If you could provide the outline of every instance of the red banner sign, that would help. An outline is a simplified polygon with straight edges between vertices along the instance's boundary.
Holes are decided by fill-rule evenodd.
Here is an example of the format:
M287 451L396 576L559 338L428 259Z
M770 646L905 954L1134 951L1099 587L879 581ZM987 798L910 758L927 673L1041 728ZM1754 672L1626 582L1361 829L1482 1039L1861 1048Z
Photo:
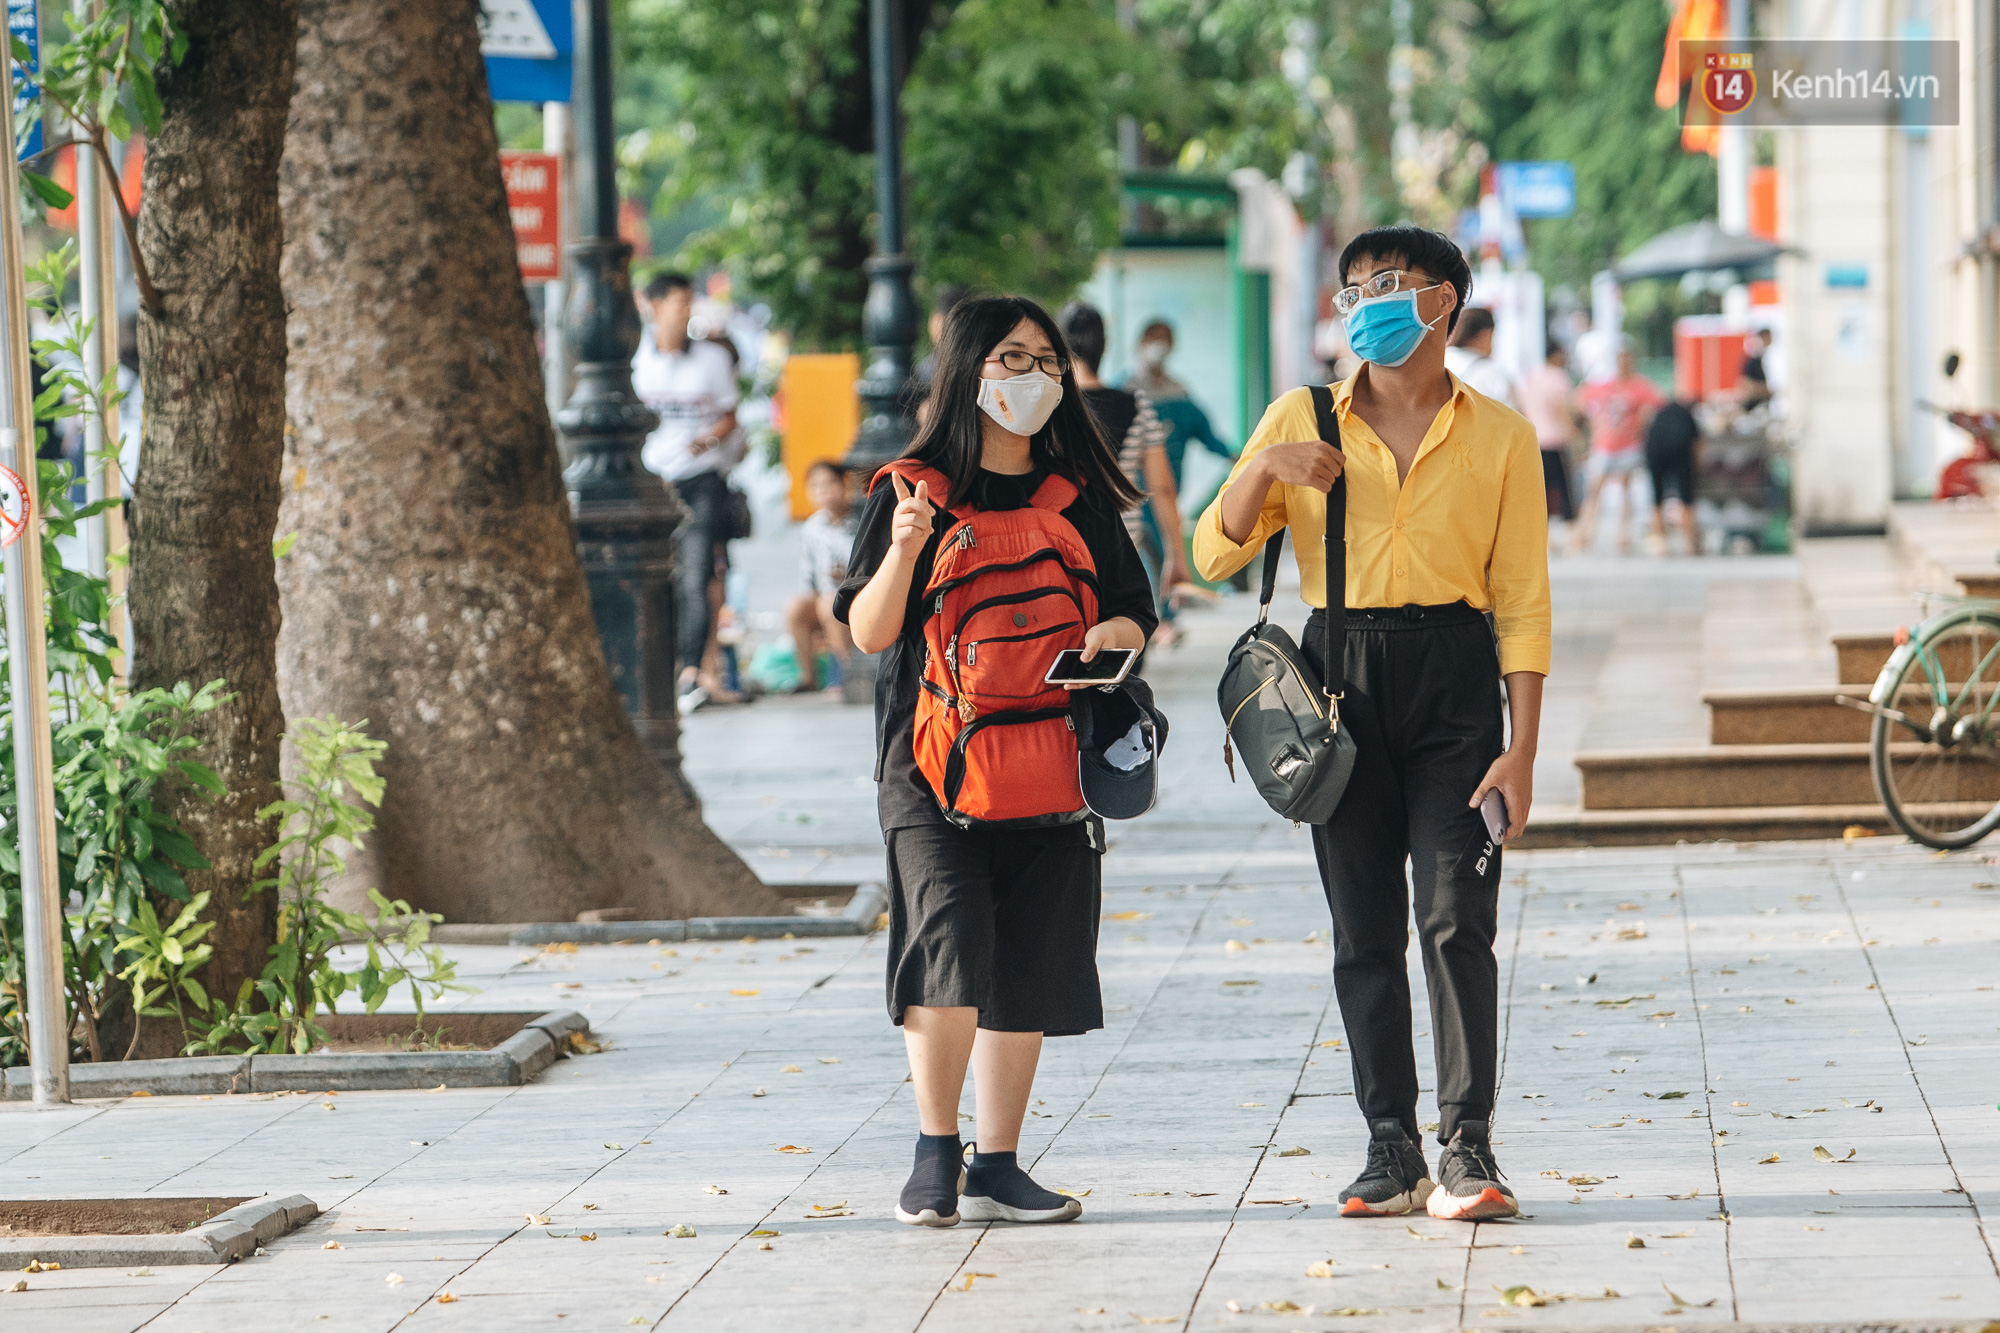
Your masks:
M500 154L510 215L517 242L517 252L523 281L530 284L547 282L561 278L560 165L557 154L503 150Z

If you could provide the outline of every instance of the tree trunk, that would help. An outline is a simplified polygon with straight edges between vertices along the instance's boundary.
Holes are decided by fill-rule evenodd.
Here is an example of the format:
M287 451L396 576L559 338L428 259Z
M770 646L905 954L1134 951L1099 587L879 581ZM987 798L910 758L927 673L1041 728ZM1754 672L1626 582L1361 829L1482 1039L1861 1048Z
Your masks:
M145 412L141 462L130 515L133 689L223 679L237 698L203 719L199 759L213 767L230 790L214 803L181 789L163 797L213 868L186 876L193 891L209 890L214 955L203 976L210 992L232 1001L243 980L260 974L275 936L275 902L269 893L246 899L255 859L274 839L254 811L275 798L284 720L278 692L276 648L281 612L271 549L279 510L284 428L285 314L279 279L281 240L278 176L294 70L297 0L194 0L178 9L190 42L181 65L160 64L161 132L147 144L138 244L162 297L162 310L139 314L139 341ZM153 1019L138 1053L159 1053L172 1025Z
M386 794L369 849L352 863L343 897L371 885L456 921L567 920L584 908L629 907L645 918L783 910L782 902L705 826L683 783L648 754L628 721L604 663L571 524L508 216L476 24L477 0L304 0L300 21L299 75L284 163L285 291L291 307L288 403L292 423L283 526L301 536L280 570L286 617L280 645L284 699L291 717L337 713L386 741Z

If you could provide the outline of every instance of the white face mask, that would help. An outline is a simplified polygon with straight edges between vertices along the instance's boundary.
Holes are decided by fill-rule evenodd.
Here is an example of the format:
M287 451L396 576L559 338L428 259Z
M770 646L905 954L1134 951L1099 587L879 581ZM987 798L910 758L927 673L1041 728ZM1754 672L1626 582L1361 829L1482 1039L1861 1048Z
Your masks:
M1037 369L1006 379L981 379L978 400L979 405L997 424L1017 435L1031 436L1045 425L1062 399L1062 384Z
M1150 370L1157 371L1162 368L1170 353L1168 344L1158 341L1149 341L1141 344L1138 349L1137 358L1141 365Z

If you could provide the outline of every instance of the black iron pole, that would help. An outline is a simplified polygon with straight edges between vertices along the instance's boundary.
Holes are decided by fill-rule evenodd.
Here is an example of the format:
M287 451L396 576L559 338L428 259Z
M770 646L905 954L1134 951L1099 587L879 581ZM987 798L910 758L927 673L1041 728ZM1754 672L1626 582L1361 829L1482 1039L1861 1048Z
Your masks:
M566 248L572 272L565 322L578 358L575 390L556 420L570 447L571 461L564 473L603 653L633 723L650 748L678 774L671 537L683 514L678 498L640 459L641 446L659 419L634 393L631 364L642 330L631 287L632 246L619 238L614 135L609 0L585 0L574 53L577 211L582 235Z
M865 415L846 460L864 475L901 454L910 441L913 423L905 411L918 318L911 282L913 266L904 252L900 95L902 80L900 0L870 0L870 44L878 222L877 255L866 264L871 279L863 310L864 332L872 358L857 388Z

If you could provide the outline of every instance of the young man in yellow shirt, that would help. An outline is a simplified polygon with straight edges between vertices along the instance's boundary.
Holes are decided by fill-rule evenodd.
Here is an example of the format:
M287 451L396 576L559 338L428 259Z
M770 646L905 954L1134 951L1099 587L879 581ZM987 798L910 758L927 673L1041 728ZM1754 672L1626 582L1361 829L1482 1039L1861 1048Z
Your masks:
M1535 431L1523 417L1450 376L1443 361L1447 338L1471 290L1469 264L1445 235L1402 225L1359 234L1341 254L1338 308L1362 368L1333 390L1339 447L1321 440L1310 389L1291 390L1270 406L1194 535L1193 556L1203 577L1220 580L1248 563L1279 528L1291 527L1304 600L1324 608L1327 496L1337 477L1346 476L1345 696L1339 711L1359 750L1352 777L1331 820L1311 830L1333 922L1335 988L1351 1050L1357 1102L1371 1129L1366 1168L1341 1197L1344 1216L1401 1215L1423 1206L1436 1217L1480 1220L1518 1212L1488 1145L1497 1082L1497 900L1501 858L1478 807L1490 789L1504 797L1511 840L1529 816L1542 689L1551 659L1545 480ZM1411 904L1406 884L1412 884L1434 1032L1442 1154L1435 1183L1421 1153L1406 955ZM1300 642L1323 673L1324 609L1315 609ZM1511 739L1503 729L1500 683L1504 677Z

